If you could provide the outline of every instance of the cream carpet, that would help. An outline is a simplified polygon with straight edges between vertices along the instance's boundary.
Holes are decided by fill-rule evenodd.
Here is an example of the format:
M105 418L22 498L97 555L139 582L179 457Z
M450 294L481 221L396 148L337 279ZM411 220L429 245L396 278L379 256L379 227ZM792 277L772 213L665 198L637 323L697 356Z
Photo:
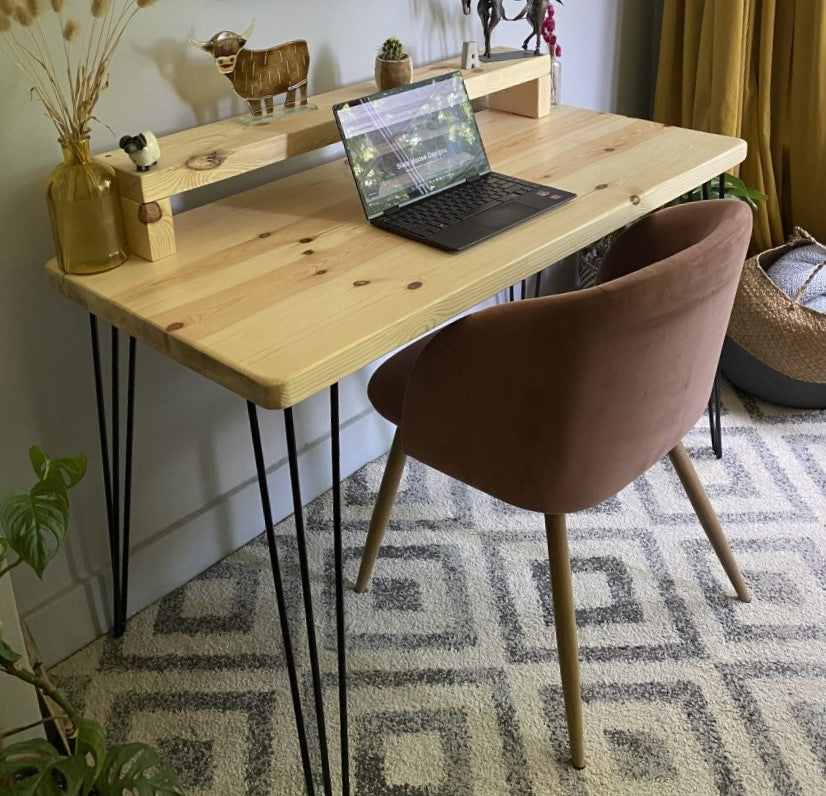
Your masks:
M738 604L666 459L613 500L569 519L581 653L588 767L580 773L570 768L558 675L542 518L496 502L411 461L369 594L347 593L352 762L354 794L412 796L749 794L826 794L826 412L782 410L724 388L724 458L712 457L705 418L686 441L753 591L752 604ZM131 620L123 640L101 639L55 668L54 674L107 729L112 740L140 739L157 745L176 767L188 793L297 795L304 792L282 659L266 545L263 536ZM307 507L328 716L336 717L330 494ZM351 586L384 461L379 459L349 478L344 488L346 577ZM291 520L276 527L291 592L298 595L295 547ZM290 616L300 648L304 642L300 603L294 599ZM337 760L336 722L331 720L333 759ZM300 657L308 704L308 664Z

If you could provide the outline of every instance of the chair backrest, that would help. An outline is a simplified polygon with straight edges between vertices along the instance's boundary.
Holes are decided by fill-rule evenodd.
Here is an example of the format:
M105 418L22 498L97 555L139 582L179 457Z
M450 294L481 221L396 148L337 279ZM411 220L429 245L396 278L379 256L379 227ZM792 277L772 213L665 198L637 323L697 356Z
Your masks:
M547 513L565 513L593 506L622 489L677 444L698 419L707 404L751 231L751 211L742 201L714 200L666 208L644 219L618 237L604 261L598 286L577 292L512 303L468 315L435 334L420 354L407 382L402 411L402 443L405 451L426 463L514 505Z

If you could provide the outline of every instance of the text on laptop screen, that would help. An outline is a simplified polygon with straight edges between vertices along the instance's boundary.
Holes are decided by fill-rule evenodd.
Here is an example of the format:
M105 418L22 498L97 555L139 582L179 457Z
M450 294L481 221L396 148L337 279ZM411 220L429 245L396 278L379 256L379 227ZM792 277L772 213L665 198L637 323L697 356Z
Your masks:
M375 217L387 209L487 172L489 167L463 81L459 72L346 103L337 109L337 118L355 179L368 217Z

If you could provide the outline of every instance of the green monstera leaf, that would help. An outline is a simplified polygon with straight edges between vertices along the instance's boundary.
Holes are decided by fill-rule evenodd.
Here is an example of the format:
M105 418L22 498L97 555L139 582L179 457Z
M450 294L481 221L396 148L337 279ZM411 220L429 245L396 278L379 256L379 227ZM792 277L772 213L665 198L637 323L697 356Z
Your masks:
M83 785L83 776L86 765L84 759L76 756L64 757L49 743L42 739L34 739L10 745L0 752L0 781L3 785L2 793L6 796L62 796L79 794Z
M78 730L75 742L75 754L85 761L86 765L81 792L82 796L88 796L92 791L105 763L107 750L105 732L98 722L88 719L81 718L78 722Z
M84 477L87 467L87 459L83 456L56 458L51 458L37 446L32 446L29 451L29 455L34 471L41 481L53 479L62 481L67 489L77 484Z
M16 492L4 497L0 503L0 522L6 539L0 539L0 561L13 551L41 577L46 566L55 556L65 540L69 516L68 490L80 481L86 472L87 462L85 457L50 458L36 445L29 450L30 460L39 480L28 493Z
M126 793L136 796L182 796L175 771L167 764L163 763L152 748L140 743L126 743L110 749L96 785L98 796L121 796Z
M63 482L50 479L35 484L28 494L19 492L6 496L0 503L0 521L10 548L41 577L46 566L57 553L65 538L68 525L69 507L67 491Z

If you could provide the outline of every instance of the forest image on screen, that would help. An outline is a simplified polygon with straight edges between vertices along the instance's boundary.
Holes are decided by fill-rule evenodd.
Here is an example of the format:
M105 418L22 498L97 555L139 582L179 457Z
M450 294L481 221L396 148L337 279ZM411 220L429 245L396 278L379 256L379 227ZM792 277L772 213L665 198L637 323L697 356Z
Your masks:
M487 171L488 165L461 76L457 75L413 86L405 90L360 100L340 109L338 115L350 164L368 217L376 216L388 208L405 203L414 198L440 190Z

